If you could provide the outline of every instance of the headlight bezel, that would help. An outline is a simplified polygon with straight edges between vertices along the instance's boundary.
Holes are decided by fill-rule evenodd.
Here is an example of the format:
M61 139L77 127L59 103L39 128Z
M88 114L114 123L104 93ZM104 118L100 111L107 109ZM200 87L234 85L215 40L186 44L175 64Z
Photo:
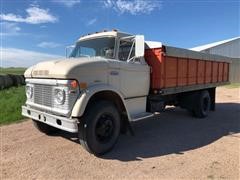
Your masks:
M54 103L56 103L56 105L63 105L65 103L66 99L66 90L63 88L59 87L55 87L53 91L54 95Z
M32 84L27 84L25 87L25 92L27 99L33 99L33 88L34 88Z

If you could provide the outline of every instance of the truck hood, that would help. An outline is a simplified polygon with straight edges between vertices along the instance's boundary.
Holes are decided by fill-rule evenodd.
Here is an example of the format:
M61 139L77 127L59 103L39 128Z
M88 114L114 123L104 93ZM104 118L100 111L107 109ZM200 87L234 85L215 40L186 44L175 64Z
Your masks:
M43 62L39 63L34 66L31 67L26 70L24 76L27 78L41 78L72 79L76 79L76 77L81 76L85 76L93 71L100 70L102 71L108 68L108 60L100 57L89 58L81 57L83 58L79 58L69 59L69 58Z

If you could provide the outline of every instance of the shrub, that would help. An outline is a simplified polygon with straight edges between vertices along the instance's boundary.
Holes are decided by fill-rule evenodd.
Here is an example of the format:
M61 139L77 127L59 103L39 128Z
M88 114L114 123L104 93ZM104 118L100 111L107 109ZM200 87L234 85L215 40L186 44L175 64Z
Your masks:
M8 75L5 75L4 78L4 84L5 82L4 86L5 88L9 88L9 87L13 86L13 82L12 78Z

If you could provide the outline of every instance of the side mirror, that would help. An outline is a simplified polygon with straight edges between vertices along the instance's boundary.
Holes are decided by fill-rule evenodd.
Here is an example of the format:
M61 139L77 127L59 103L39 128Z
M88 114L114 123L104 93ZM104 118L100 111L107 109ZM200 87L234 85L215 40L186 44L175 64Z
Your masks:
M144 55L145 47L144 36L142 35L136 35L135 38L135 56L136 58L143 57Z

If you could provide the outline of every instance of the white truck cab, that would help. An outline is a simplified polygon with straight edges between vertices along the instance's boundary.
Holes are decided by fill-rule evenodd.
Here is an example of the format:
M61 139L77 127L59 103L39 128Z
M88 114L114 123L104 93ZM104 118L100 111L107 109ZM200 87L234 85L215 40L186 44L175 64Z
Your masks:
M34 125L41 131L48 134L58 129L61 129L70 132L78 132L80 142L88 151L97 155L102 154L110 150L117 140L120 130L124 131L129 124L129 121L134 121L153 114L146 111L147 96L149 92L150 78L150 68L144 60L144 53L145 47L144 36L140 35L132 35L114 30L90 34L81 37L77 42L73 50L68 58L40 63L27 69L25 73L26 83L26 91L27 99L26 103L22 108L22 114L27 117L33 119Z

